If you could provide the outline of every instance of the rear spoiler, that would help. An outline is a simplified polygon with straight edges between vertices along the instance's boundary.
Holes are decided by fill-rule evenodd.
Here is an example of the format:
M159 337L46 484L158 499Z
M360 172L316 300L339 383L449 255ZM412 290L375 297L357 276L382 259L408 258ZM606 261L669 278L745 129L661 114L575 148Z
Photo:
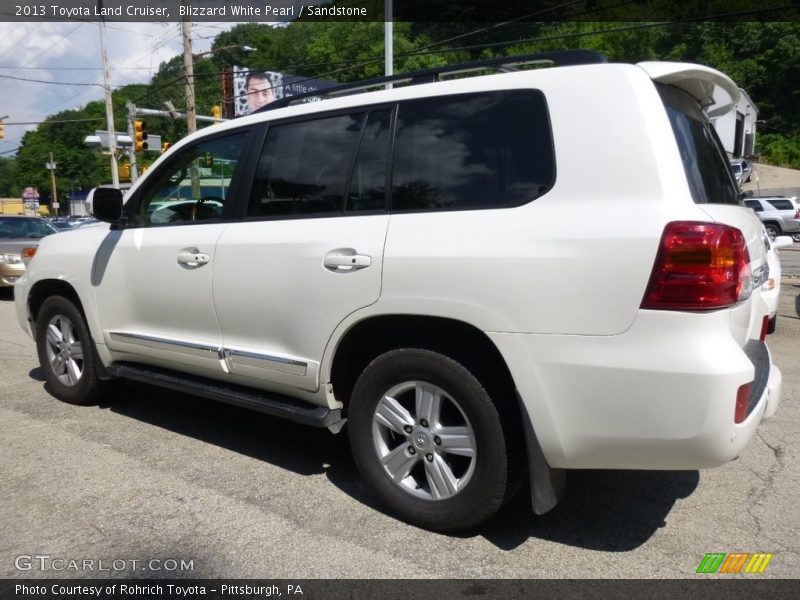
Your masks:
M709 118L718 117L730 111L739 99L739 88L728 76L714 69L697 64L670 62L654 62L637 63L650 77L653 81L677 87L684 91L696 99Z

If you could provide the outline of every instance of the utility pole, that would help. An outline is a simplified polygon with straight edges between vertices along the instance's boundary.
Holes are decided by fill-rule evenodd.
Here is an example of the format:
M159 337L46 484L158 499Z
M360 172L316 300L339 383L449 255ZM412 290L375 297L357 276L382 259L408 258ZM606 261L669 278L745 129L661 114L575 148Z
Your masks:
M393 31L392 8L392 0L385 0L385 29L384 33L385 55L385 75L389 76L393 75ZM386 84L386 89L391 89L393 87L392 83Z
M56 167L56 163L54 161L53 154L51 151L49 154L50 160L45 166L50 172L51 176L51 180L52 196L51 205L54 210L56 218L58 217L59 211L59 205L56 186L55 171Z
M108 67L108 61L105 43L105 20L100 22L100 34L105 96L106 113L110 144L109 147L111 158L112 183L115 188L119 189L119 177L117 160L116 137L114 130L114 123L112 97L109 72Z
M136 107L132 102L127 102L126 106L128 110L127 127L128 134L132 141L132 145L130 149L130 155L131 183L135 183L138 178L138 170L135 139L134 126L134 121L136 117Z
M182 29L184 52L184 62L186 82L186 104L187 126L188 133L191 134L195 132L197 128L196 121L196 115L194 81L193 74L193 60L191 30L191 23L188 9L182 19ZM190 6L192 0L183 0L184 6Z

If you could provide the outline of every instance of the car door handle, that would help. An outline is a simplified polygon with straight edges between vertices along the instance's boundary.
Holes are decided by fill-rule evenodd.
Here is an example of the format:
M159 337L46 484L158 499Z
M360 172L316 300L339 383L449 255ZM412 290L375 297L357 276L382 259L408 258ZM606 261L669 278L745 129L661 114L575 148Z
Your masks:
M202 253L196 248L188 248L180 251L177 256L177 262L182 266L189 268L196 268L209 263L210 262L210 258L208 254Z
M336 272L350 272L371 266L371 256L358 254L352 249L338 249L328 253L324 259L323 264L326 269Z

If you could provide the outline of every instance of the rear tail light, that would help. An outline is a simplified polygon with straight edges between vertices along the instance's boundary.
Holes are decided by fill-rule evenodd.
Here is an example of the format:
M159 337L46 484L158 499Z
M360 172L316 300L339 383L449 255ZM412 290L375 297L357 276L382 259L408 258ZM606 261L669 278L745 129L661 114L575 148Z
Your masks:
M698 222L670 222L665 228L658 251L648 287L641 305L645 309L693 311L712 310L731 306L748 297L752 290L749 254L744 237L740 230L723 224Z
M760 341L765 341L767 336L769 325L769 316L764 316L762 321L762 325L759 338Z
M752 382L747 384L740 386L737 392L734 419L735 423L741 423L746 419L752 387Z
M800 209L797 209L794 218L796 219L800 219Z

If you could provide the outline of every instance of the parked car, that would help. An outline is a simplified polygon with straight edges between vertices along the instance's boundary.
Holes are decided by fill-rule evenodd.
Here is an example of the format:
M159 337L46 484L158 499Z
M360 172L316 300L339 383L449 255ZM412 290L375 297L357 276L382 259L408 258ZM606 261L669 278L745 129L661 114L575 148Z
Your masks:
M730 160L730 164L737 182L740 186L744 183L750 181L752 169L752 164L745 159L738 158Z
M765 198L772 206L781 211L795 211L795 219L800 219L800 207L797 203L796 197L773 196L765 197ZM791 236L795 242L800 242L800 232L791 232Z
M789 235L800 234L800 210L790 205L789 208L779 208L772 202L787 199L783 197L773 196L766 196L760 197L752 196L744 199L745 205L755 211L771 238L785 234ZM786 206L780 202L781 205Z
M793 242L792 238L788 236L779 236L773 240L764 229L763 241L767 252L767 260L769 267L769 277L767 281L762 287L762 294L768 306L769 312L769 319L767 329L767 333L774 333L776 329L777 319L777 313L779 302L782 271L778 250L784 248L792 246Z
M25 265L23 261L23 249L35 247L40 239L57 232L52 226L39 217L33 217L18 215L0 215L0 287L13 286L25 271Z
M87 200L94 216L108 224L45 239L15 291L18 320L35 341L48 389L58 400L89 404L107 394L115 379L130 379L186 391L337 432L346 427L356 465L371 490L395 514L419 526L446 531L475 527L500 509L529 473L533 510L541 515L558 503L567 469L696 469L721 465L735 458L780 403L782 378L764 341L768 310L761 289L769 274L760 221L741 204L726 156L709 120L734 106L739 90L729 77L705 66L674 63L609 64L594 52L572 51L454 65L326 90L332 98L309 103L304 96L277 100L258 113L204 129L177 143L157 160L124 198L116 189L96 188ZM556 66L456 79L451 74L517 66L527 61ZM179 206L190 200L198 210L172 210L169 219L154 223L152 206ZM355 89L403 80L413 85L354 95ZM221 205L217 214L199 216L209 202ZM631 209L637 213L637 228L630 228Z

